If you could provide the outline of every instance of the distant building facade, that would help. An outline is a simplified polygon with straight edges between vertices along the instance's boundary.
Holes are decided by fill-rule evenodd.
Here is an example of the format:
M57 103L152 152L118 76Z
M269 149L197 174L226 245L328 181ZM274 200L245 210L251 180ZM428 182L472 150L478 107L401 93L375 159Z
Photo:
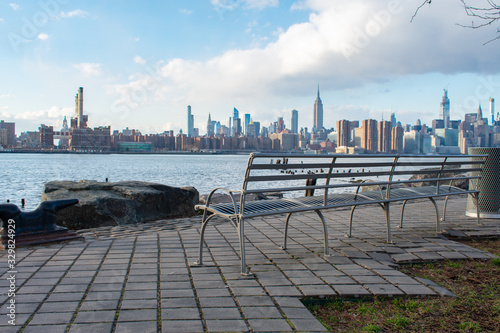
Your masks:
M16 143L15 127L15 123L13 122L6 122L2 119L0 122L0 145L5 148L11 148L15 147Z

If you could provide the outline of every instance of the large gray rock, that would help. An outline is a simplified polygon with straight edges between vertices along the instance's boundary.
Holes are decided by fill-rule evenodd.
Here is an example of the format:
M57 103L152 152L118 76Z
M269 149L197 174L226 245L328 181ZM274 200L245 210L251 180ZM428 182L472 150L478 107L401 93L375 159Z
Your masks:
M437 178L439 174L439 168L429 168L421 170L426 171L429 173L412 175L408 180L422 180L422 182L417 182L409 184L404 184L405 187L416 187L433 186L437 185L437 181L425 181L426 179ZM451 181L451 185L467 190L469 181L461 179ZM446 172L446 167L441 175L441 178L453 178L461 176L456 172ZM442 181L439 185L450 185L450 180L446 181Z
M136 181L125 181L112 183L83 180L78 182L70 181L54 181L45 183L41 201L68 198L75 198L79 200L79 204L65 209L57 214L57 224L65 226L71 229L80 229L104 226L112 226L145 222L162 219L189 216L195 215L194 206L199 200L199 193L194 187L178 188L160 184Z

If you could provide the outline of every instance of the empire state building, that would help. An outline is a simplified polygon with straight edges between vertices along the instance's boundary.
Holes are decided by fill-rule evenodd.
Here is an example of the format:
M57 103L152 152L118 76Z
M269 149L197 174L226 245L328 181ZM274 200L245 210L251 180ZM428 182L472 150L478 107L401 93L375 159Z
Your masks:
M320 98L319 88L319 84L318 86L317 99L316 99L314 104L313 121L313 132L317 132L324 128L323 127L323 106L322 102Z

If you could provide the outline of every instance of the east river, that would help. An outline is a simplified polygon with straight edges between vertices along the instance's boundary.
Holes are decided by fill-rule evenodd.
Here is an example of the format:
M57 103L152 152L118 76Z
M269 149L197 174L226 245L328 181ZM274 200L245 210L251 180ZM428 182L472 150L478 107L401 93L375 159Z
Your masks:
M20 206L22 198L26 200L26 210L35 208L40 202L43 186L47 182L57 180L95 180L104 182L107 178L111 182L130 180L153 182L177 187L192 186L196 188L200 194L208 193L214 188L220 186L234 190L241 189L244 173L249 155L203 155L149 154L145 155L119 154L46 154L0 153L0 203L10 202Z

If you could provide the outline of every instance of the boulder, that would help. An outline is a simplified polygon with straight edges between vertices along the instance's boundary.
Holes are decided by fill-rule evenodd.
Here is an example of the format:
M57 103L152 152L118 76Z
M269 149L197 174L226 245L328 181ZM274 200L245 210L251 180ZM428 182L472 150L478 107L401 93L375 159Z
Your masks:
M426 171L429 173L421 174L416 174L411 176L408 180L422 180L422 182L418 182L406 184L404 184L404 187L416 187L433 186L437 185L437 181L424 181L427 179L437 178L439 174L439 168L429 168L421 170ZM452 180L451 185L467 190L469 184L468 180L460 179ZM452 178L461 176L454 172L446 172L446 167L441 175L441 178ZM443 181L439 185L449 185L451 181Z
M79 200L78 205L66 208L57 214L57 224L73 229L81 229L105 226L114 226L127 224L142 223L162 219L191 216L195 215L194 206L199 200L199 193L195 188L191 187L180 188L154 183L136 181L106 182L100 182L88 180L76 181L54 181L46 183L43 189L41 201L60 199L75 198Z

